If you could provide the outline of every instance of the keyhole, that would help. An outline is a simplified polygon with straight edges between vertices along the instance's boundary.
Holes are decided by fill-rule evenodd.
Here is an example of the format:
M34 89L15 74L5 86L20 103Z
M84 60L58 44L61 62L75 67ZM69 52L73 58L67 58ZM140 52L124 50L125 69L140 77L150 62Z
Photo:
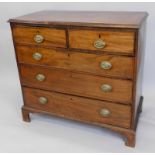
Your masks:
M101 38L101 35L99 33L99 38Z
M38 31L35 33L39 34L41 32Z
M68 57L70 57L70 53L68 53Z

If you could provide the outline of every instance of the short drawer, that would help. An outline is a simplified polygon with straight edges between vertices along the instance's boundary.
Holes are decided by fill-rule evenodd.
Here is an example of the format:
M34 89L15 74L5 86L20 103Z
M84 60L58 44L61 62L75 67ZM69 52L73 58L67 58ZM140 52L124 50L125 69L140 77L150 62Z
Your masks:
M18 61L21 63L34 64L51 66L53 67L67 69L75 71L80 71L97 75L115 77L127 79L132 79L133 77L133 58L124 56L103 55L103 54L99 55L87 53L71 52L61 52L63 51L53 49L37 48L22 46L16 46L16 50L18 58Z
M14 40L16 43L30 44L37 45L49 46L56 47L66 47L66 35L65 30L61 29L50 28L42 27L34 27L18 26L14 26L12 30L13 34Z
M100 125L107 124L118 126L126 128L130 128L131 110L130 106L123 105L95 100L79 97L57 93L45 91L34 89L24 88L23 91L24 89L25 106L26 106L43 111L49 112L54 115L72 119L91 123Z
M128 80L122 80L106 78L98 76L94 76L85 74L75 73L70 71L53 68L44 67L40 67L28 65L21 65L20 68L22 85L30 86L36 88L60 92L70 94L98 99L112 101L120 102L126 104L130 104L132 101L132 81Z
M91 50L95 50L102 51L122 53L129 54L133 54L134 52L134 48L135 32L129 31L125 31L107 30L80 30L73 29L69 30L69 44L70 48L76 49Z

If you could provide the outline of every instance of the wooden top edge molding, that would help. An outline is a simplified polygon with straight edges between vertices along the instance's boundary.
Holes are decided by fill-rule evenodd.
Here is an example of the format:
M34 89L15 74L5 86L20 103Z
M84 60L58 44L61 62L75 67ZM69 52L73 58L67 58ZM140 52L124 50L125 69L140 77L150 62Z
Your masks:
M10 19L9 22L14 23L26 24L43 25L48 25L46 26L55 25L74 26L78 26L97 27L107 27L126 28L138 28L140 27L142 23L148 15L148 13L146 12L114 12L110 11L106 12L86 11L39 11L41 12L37 12L26 15L19 17Z

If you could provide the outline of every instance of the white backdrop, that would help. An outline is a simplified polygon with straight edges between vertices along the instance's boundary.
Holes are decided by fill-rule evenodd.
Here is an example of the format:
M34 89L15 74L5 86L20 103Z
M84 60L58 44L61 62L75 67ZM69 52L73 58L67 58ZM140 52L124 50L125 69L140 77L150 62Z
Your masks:
M2 126L0 129L0 152L24 152L22 151L30 152L96 152L121 152L125 151L132 152L155 152L155 138L154 134L155 116L155 59L155 52L154 48L155 44L155 3L0 3L0 107L0 125ZM70 10L113 11L147 11L149 14L147 25L147 35L144 74L143 87L143 94L145 98L144 109L140 121L138 130L137 147L134 149L127 148L122 145L122 140L113 133L105 130L102 132L94 127L84 126L66 121L65 124L63 120L51 118L47 116L43 118L39 116L32 116L38 118L29 124L21 122L20 108L22 104L22 100L18 78L17 68L16 66L14 52L9 24L7 21L10 18L41 10ZM79 137L82 133L86 137L80 141L83 136ZM38 142L42 139L44 144ZM64 130L69 130L67 135ZM54 130L55 134L49 132ZM31 142L36 143L32 146ZM39 130L39 134L35 132ZM103 137L101 139L97 136ZM73 132L78 134L72 134Z

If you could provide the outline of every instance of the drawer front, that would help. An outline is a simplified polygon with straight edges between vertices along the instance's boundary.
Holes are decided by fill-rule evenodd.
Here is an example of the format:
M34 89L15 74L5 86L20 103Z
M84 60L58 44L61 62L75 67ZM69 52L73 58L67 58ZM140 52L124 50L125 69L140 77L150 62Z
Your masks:
M69 118L74 120L78 120L91 123L103 125L101 124L107 124L129 128L130 126L131 110L130 106L123 105L111 103L95 100L87 99L85 98L68 95L61 94L52 92L38 90L34 89L24 88L25 104L26 106L40 110L50 112L51 114L63 117Z
M16 49L19 62L22 63L34 64L43 65L54 66L52 67L67 69L76 71L80 71L84 72L98 75L105 76L117 77L127 79L132 79L133 77L133 58L129 57L122 56L102 55L74 52L63 52L59 50L40 48L36 48L21 46L17 46Z
M71 94L99 99L103 100L114 101L120 102L126 104L130 104L132 100L132 82L128 80L122 80L106 78L97 76L87 75L72 72L64 70L52 68L39 67L28 65L21 65L20 67L21 71L21 75L22 79L21 80L23 85L31 86L31 87L43 89L56 91L59 92Z
M38 27L28 27L20 26L17 26L13 27L13 33L14 41L17 43L29 44L38 45L60 47L66 47L66 35L65 30L59 29L50 28Z
M77 30L71 29L73 30L69 30L69 42L70 48L77 49L91 50L95 50L111 52L116 52L128 54L133 54L134 52L134 39L135 33L133 32L112 31L104 31L82 30Z

